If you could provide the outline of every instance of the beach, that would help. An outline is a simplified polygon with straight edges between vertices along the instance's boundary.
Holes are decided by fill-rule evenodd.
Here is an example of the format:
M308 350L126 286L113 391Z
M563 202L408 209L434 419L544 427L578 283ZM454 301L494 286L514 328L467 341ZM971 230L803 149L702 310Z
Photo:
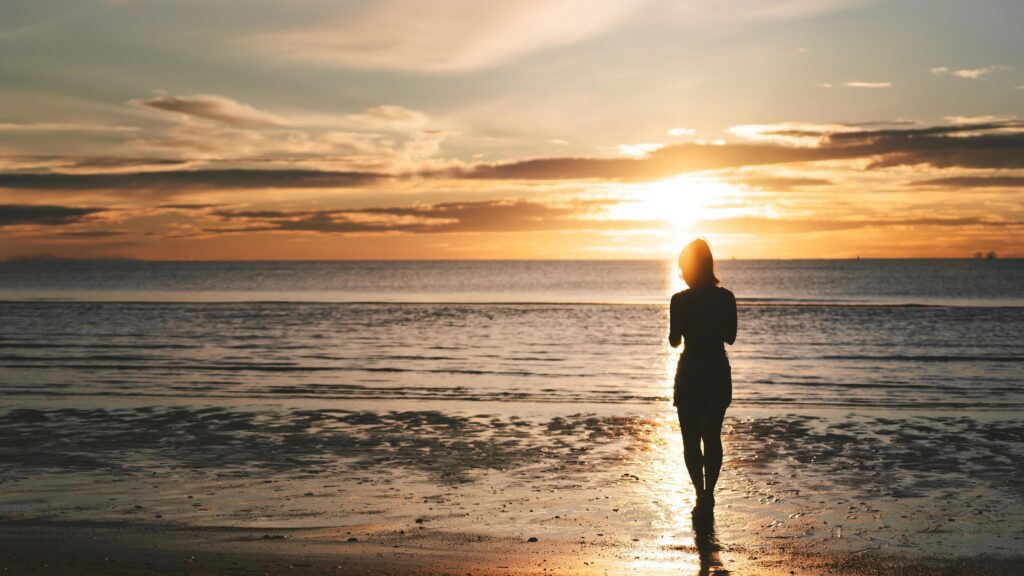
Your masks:
M669 574L1018 574L1024 567L1024 428L1019 335L1024 313L1005 293L981 307L976 301L916 304L853 298L822 303L758 295L739 304L740 338L730 352L737 389L724 426L725 461L713 524L691 518L694 499L683 463L680 433L670 398L675 353L664 341L665 305L647 301L551 302L550 292L534 295L534 302L325 302L322 295L289 301L142 301L109 289L106 298L3 301L0 431L0 569L13 574Z
M255 415L210 408L206 410L20 412L6 417L3 432L8 457L18 435L26 461L49 446L100 443L110 449L46 462L70 470L4 480L5 566L74 573L177 569L216 573L239 561L238 574L262 566L316 573L381 570L385 573L646 573L699 572L703 550L707 567L759 573L857 573L892 562L941 567L937 573L955 573L958 565L1009 574L1019 570L1024 518L1019 503L1024 486L1018 466L1024 427L1013 419L974 423L958 418L802 415L730 415L725 434L726 462L720 486L714 533L705 545L695 531L676 425L669 418L648 420L588 414L534 421L493 417L445 417L435 412L390 413L301 411ZM121 462L123 453L147 454L148 462L134 471ZM186 429L179 443L153 440Z

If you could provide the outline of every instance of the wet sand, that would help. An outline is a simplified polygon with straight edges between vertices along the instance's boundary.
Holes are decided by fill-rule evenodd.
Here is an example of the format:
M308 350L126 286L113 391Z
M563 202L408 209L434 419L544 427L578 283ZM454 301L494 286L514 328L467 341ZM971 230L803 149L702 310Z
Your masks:
M517 415L485 412L484 405L460 405L444 412L397 406L323 410L284 405L68 407L39 401L0 412L0 569L15 574L281 573L634 574L684 573L787 574L1019 574L1024 568L1024 421L1014 412L897 411L832 409L784 411L738 406L730 410L725 429L726 462L720 486L713 534L690 518L692 502L673 413L665 406L623 416L610 406L584 405L577 414L550 413L551 407L517 405Z
M0 540L5 544L0 556L0 571L12 574L79 574L83 575L188 574L202 575L249 574L329 575L338 574L406 574L410 575L463 574L485 575L514 574L652 574L879 575L883 574L1020 575L1021 558L978 556L956 557L917 557L872 550L857 553L815 552L786 546L753 551L724 546L702 550L693 545L682 545L659 552L658 563L643 563L643 549L561 541L526 542L516 539L477 539L462 535L437 535L400 543L386 538L372 543L350 542L339 531L304 529L286 531L269 539L258 531L221 529L153 530L131 525L30 525L20 524L0 526Z

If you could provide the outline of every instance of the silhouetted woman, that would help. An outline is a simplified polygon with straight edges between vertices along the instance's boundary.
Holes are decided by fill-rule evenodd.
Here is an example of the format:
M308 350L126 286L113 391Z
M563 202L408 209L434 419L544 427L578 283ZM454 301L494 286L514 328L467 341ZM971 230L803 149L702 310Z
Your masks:
M736 298L730 291L720 286L714 270L714 260L707 242L697 238L686 246L678 258L681 275L689 288L673 295L671 299L669 343L675 348L684 340L684 350L680 357L675 378L674 403L677 409L684 442L684 456L688 472L697 494L696 512L710 511L714 506L714 489L718 479L723 459L721 429L726 409L731 402L732 392L731 370L724 344L734 344L737 328Z

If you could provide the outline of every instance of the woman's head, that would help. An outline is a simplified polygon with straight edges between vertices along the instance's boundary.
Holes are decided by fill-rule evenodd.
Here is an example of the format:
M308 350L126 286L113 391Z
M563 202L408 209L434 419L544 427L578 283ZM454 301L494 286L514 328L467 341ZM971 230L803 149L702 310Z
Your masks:
M703 238L697 238L691 242L684 248L679 257L679 266L683 280L690 288L694 288L718 285L720 281L715 274L714 265L714 259L708 243Z

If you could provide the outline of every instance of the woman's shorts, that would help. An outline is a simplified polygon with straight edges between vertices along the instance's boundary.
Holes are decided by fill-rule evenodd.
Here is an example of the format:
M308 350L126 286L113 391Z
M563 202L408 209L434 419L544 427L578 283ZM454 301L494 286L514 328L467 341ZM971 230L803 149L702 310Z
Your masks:
M724 353L721 357L709 359L687 359L685 354L681 356L677 368L675 379L673 403L682 413L706 413L711 414L724 411L731 403L732 393L731 367Z

